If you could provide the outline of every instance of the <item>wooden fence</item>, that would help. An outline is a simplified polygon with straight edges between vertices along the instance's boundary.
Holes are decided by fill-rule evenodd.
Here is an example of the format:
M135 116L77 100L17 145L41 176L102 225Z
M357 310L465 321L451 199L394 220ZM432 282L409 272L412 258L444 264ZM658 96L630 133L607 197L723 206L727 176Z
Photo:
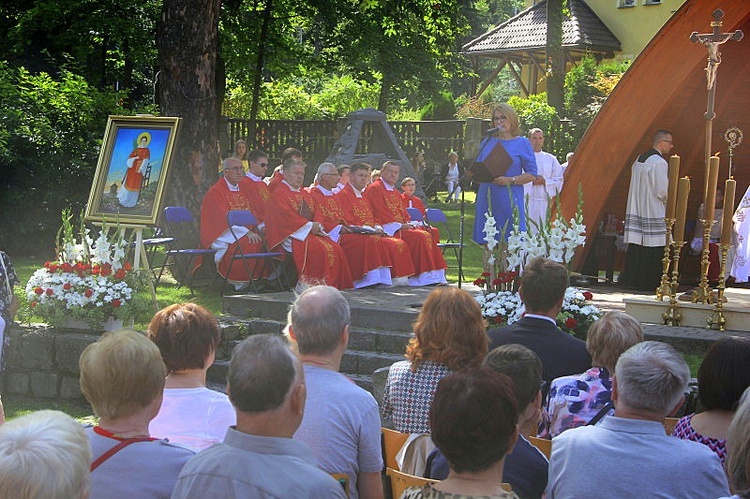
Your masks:
M346 124L346 120L328 121L294 120L290 121L272 120L256 120L254 133L250 129L250 120L233 118L224 118L225 128L222 138L222 149L226 154L232 150L235 142L240 139L246 139L250 149L262 149L268 154L272 164L278 164L284 148L294 147L303 151L308 163L316 165L324 160L329 154L339 136L339 132ZM410 158L416 150L423 150L428 161L443 163L450 151L456 151L461 159L464 146L464 121L393 121L389 123L402 148ZM369 144L372 134L371 127L364 126L357 148L357 153L382 152L369 150Z

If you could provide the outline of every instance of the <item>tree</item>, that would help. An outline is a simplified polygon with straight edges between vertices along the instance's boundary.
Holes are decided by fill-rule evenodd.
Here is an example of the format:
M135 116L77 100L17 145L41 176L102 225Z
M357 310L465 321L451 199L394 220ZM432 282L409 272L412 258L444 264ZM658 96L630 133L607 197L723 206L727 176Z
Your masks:
M547 92L548 104L557 110L558 115L562 116L564 113L564 92L565 70L565 61L562 42L563 5L565 0L547 0L546 8L547 10L547 30L546 47L547 69Z
M217 177L217 166L220 160L218 146L218 129L219 107L216 78L218 46L218 28L221 0L163 0L162 20L158 25L156 43L159 52L158 99L162 115L182 117L166 191L167 203L183 206L198 214L204 194Z

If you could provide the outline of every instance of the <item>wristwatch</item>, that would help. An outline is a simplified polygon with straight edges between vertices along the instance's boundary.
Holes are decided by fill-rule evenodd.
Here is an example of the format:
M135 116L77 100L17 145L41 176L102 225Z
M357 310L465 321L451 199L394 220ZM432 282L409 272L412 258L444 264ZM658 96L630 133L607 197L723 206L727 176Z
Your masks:
M512 178L511 176L511 181L510 185L516 185L516 179L514 175Z

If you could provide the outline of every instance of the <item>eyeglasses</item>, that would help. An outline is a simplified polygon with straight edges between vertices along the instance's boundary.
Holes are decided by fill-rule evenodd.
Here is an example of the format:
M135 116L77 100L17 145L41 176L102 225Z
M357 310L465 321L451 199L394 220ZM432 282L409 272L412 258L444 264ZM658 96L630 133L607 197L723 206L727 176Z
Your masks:
M666 139L662 139L662 142L666 142L672 144L673 142L673 140Z
M268 167L268 163L256 162L252 162L258 165L263 168L267 168Z

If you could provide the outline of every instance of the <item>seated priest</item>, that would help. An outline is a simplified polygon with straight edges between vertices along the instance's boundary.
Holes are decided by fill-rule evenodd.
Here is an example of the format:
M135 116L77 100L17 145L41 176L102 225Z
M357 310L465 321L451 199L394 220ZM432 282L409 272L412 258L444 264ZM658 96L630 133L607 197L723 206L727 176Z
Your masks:
M376 222L371 206L363 194L365 188L370 182L370 165L362 162L355 162L350 169L349 182L336 194L336 198L343 211L345 224L375 231L381 247L387 248L388 262L390 269L391 281L393 286L408 286L408 277L414 274L414 266L407 244L401 239L388 236Z
M284 177L284 165L287 159L293 158L299 162L303 162L303 156L300 150L290 147L283 151L280 165L275 168L271 177L266 179L270 191L274 191L280 184Z
M256 269L251 266L253 275L249 274L247 268L239 262L234 263L228 276L232 256L239 243L242 252L250 253L263 251L263 241L257 227L234 227L234 234L240 239L238 244L230 230L227 219L228 212L232 210L248 210L252 212L253 203L249 200L254 195L245 177L242 162L238 158L230 157L222 161L222 177L208 190L202 202L200 230L202 247L216 249L215 260L218 273L239 290L246 288L251 280L266 277L269 269L259 267Z
M266 153L260 150L252 150L248 155L248 169L245 180L251 194L250 198L251 210L259 222L259 227L264 231L265 211L265 205L270 197L271 192L268 186L264 181L264 177L268 167L268 158Z
M346 256L340 246L332 240L329 234L325 232L322 222L314 221L315 202L310 194L302 189L306 163L291 157L284 162L284 178L273 192L266 206L266 237L270 248L283 248L286 252L291 252L301 283L308 284L324 284L341 289L348 289L354 287Z
M336 166L332 163L327 162L320 165L317 172L318 184L310 189L310 194L315 202L314 213L315 221L321 222L325 231L341 246L346 255L354 283L354 288L358 289L380 284L388 286L392 285L390 270L388 266L390 259L387 248L379 244L379 237L375 234L367 234L360 232L358 228L348 226L345 222L344 212L335 196L333 191L337 186L340 176Z
M409 278L409 285L414 286L421 286L446 283L445 272L447 265L429 230L421 229L421 222L410 223L410 218L403 204L400 192L395 188L400 172L400 165L391 161L386 161L381 171L381 178L371 184L365 191L365 197L370 203L376 220L389 235L403 239L409 247L415 268L415 276Z

